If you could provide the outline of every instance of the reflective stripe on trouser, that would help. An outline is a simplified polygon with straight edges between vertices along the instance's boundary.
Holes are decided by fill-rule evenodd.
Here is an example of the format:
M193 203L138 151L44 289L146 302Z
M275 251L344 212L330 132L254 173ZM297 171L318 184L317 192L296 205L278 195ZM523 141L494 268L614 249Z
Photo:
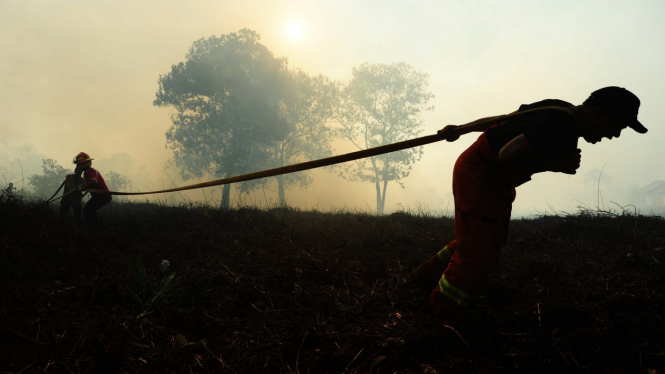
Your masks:
M456 303L461 306L467 306L472 300L472 296L458 288L449 283L443 274L439 282L439 291L445 296L451 299Z
M488 167L486 162L478 157L478 153L490 161L497 159L490 148L484 133L477 141L458 158L453 173L453 192L455 199L455 239L457 246L439 283L439 288L442 294L450 298L460 305L470 302L472 296L479 294L486 283L489 275L498 265L501 247L505 244L507 238L511 207L515 197L515 189L509 184L503 171Z
M473 214L456 211L455 226L455 231L457 239L457 248L450 261L439 284L442 294L449 296L456 294L449 291L447 295L443 290L452 290L462 296L479 294L486 283L489 275L498 265L501 247L506 243L510 216L491 219Z
M443 273L448 265L456 247L456 242L452 241L448 245L421 264L418 267L412 274L413 279L419 287L429 292L438 287L438 283Z

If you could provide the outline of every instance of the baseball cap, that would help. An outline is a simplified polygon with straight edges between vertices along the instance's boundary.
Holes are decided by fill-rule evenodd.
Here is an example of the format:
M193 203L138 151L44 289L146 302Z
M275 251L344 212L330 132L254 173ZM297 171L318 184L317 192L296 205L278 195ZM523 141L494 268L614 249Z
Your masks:
M610 86L592 92L588 99L583 103L584 105L595 106L604 108L609 112L615 115L620 121L627 122L627 126L639 133L643 134L649 131L637 120L638 110L640 105L640 101L638 97L623 87Z

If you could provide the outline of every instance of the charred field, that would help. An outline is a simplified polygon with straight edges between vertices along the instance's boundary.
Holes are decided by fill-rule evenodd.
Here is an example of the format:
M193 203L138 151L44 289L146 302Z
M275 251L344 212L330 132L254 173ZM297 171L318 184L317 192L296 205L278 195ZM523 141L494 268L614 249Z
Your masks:
M646 372L665 370L665 221L657 216L584 212L574 215L512 220L510 235L497 270L491 276L487 288L460 320L451 321L427 308L427 294L411 282L409 272L454 238L453 219L400 213L379 217L363 213L302 211L291 209L222 211L200 207L178 207L116 202L102 209L102 223L94 228L59 219L56 211L44 205L24 203L0 204L0 289L2 302L0 322L0 372L91 373L351 373ZM159 266L164 259L171 263L167 272Z

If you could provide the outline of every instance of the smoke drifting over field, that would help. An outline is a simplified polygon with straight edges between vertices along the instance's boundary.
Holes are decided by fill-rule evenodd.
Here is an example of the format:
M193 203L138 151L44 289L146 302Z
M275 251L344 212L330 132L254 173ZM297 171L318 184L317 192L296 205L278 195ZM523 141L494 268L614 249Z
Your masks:
M635 204L646 213L663 205L663 189L652 183L665 179L661 141L664 137L665 67L665 3L658 1L624 2L576 2L538 3L526 1L455 3L429 2L375 2L237 1L207 2L26 1L3 3L0 40L0 98L2 105L0 120L0 188L9 180L21 189L21 179L41 171L41 158L51 158L70 169L72 156L81 151L89 152L99 170L120 173L132 180L132 188L141 191L185 184L172 164L167 164L174 152L164 146L174 108L153 106L160 76L182 61L195 40L233 33L247 27L261 35L260 42L278 57L287 57L289 68L299 69L312 76L320 74L346 85L352 78L352 69L364 63L379 64L405 63L429 77L428 90L435 96L427 103L435 109L421 112L423 135L431 134L448 124L461 124L483 117L511 112L523 104L553 97L580 105L593 90L607 86L624 86L641 98L639 119L650 130L645 136L626 129L619 138L591 146L580 139L583 164L576 175L540 174L519 189L513 212L526 215L552 209L572 211L581 203L589 205ZM452 209L451 176L456 157L476 139L472 134L454 143L439 143L426 146L421 160L414 164L410 175L402 180L404 189L392 181L387 187L386 212L404 208L444 212ZM327 170L315 170L311 175L313 182L305 189L294 186L286 191L287 204L304 208L346 207L374 211L376 203L374 184L348 181ZM231 204L275 205L279 199L275 180L246 196L232 194ZM168 196L173 201L221 200L220 187ZM339 138L333 142L333 155L355 150L349 142Z

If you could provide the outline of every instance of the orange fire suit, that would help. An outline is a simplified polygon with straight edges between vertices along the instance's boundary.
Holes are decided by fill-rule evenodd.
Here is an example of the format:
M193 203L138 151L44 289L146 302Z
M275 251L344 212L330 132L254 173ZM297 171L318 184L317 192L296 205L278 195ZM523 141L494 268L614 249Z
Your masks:
M489 274L497 266L501 247L506 243L512 205L516 195L515 187L516 176L499 165L497 156L491 150L484 132L471 147L460 155L455 164L453 174L453 189L455 208L455 239L444 248L452 255L438 285L432 292L430 302L437 310L444 304L454 303L463 306L468 304L474 295L479 294L486 281Z

